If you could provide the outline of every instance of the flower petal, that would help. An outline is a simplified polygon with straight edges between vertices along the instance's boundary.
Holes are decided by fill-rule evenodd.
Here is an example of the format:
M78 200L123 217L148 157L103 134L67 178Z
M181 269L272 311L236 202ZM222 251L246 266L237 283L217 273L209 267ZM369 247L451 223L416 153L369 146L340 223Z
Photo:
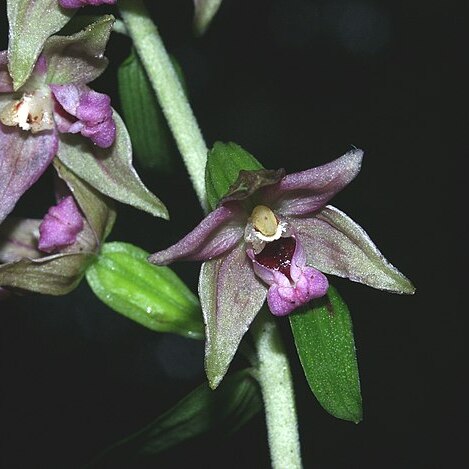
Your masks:
M216 388L223 378L237 350L242 338L265 301L267 289L254 274L250 260L246 255L244 242L240 244L227 255L205 262L202 266L199 281L199 292L206 329L205 367L209 383L212 388Z
M13 209L16 203L26 190L30 188L43 173L52 160L57 151L58 141L55 131L44 131L34 135L29 132L23 131L15 127L7 127L0 123L0 146L1 150L0 165L0 223Z
M24 219L13 217L8 217L0 226L0 263L6 263L15 261L23 257L34 258L40 257L41 253L37 248L38 232L41 220Z
M197 227L176 244L165 250L155 253L148 258L150 262L160 265L167 265L179 259L190 260L206 260L211 259L224 253L235 246L243 236L244 231L243 222L243 212L237 204L230 204L218 208L205 217Z
M85 85L67 84L69 85L49 85L58 103L57 104L54 114L57 127L60 132L80 133L84 136L90 138L94 143L102 148L107 148L111 146L114 141L116 133L116 128L114 120L109 96L96 92Z
M67 196L61 200L58 204L50 208L44 218L39 228L40 235L38 245L40 250L45 252L52 253L64 247L72 245L76 241L78 233L82 231L84 227L84 220L72 196Z
M415 289L411 282L391 264L384 257L363 229L346 215L335 207L327 206L314 217L306 219L298 218L291 218L290 222L293 226L306 251L307 263L327 274L337 275L379 289L402 294L413 294Z
M354 149L337 159L327 164L301 172L288 175L281 180L279 186L266 192L266 198L272 197L276 202L273 207L275 212L283 216L300 215L307 215L320 209L337 193L353 180L359 172L363 154L362 150Z
M322 273L315 269L305 265L305 254L302 245L296 237L296 242L289 273L290 279L278 269L268 267L257 261L253 250L248 248L247 253L253 263L253 267L256 274L270 287L268 292L267 299L270 311L277 316L284 316L313 299L321 297L327 293L328 285L328 280Z

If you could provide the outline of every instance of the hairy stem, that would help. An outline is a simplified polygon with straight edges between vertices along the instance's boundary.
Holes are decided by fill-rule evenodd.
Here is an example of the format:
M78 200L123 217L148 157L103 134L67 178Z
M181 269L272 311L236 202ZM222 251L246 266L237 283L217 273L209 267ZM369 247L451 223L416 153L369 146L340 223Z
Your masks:
M207 148L197 122L156 27L149 15L142 0L119 0L118 5L128 33L130 36L148 75L150 81L154 89L183 159L198 198L204 210L207 209L204 178L207 155Z
M262 308L251 330L254 338L258 354L257 377L261 387L264 402L271 459L273 469L297 469L302 468L297 418L295 406L294 392L288 359L277 327L272 316Z

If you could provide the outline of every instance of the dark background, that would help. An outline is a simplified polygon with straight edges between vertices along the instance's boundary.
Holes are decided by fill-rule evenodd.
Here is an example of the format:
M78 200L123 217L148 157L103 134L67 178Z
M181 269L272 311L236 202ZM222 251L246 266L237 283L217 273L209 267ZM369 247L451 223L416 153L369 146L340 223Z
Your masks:
M225 0L207 35L196 39L191 33L192 7L191 0L162 0L149 2L167 47L179 61L185 73L193 107L209 147L217 140L235 141L255 155L267 168L285 167L289 173L318 165L342 155L353 145L365 150L363 169L357 179L332 201L366 229L386 257L415 283L418 292L412 297L388 294L339 279L332 279L351 309L358 352L364 407L364 421L358 425L334 419L321 408L308 389L294 350L287 320L278 320L290 353L295 383L305 468L453 468L465 445L465 349L467 307L462 298L463 270L467 263L465 216L461 203L466 176L462 162L468 157L467 120L468 11L450 2L357 0ZM109 444L149 422L203 381L203 343L150 332L109 310L94 297L85 282L67 297L55 298L35 295L11 299L0 304L1 370L1 461L4 468L77 468ZM202 214L180 162L171 178L139 171L147 184L167 205L173 218L167 223L119 204L119 218L110 239L131 242L153 252L169 245L199 222ZM163 454L151 467L270 467L263 415L259 415L234 436L206 435ZM108 48L111 66L92 87L110 94L119 110L115 78L116 67L128 54L129 41L114 34ZM41 217L52 201L50 173L19 203L18 214ZM174 269L195 289L198 264L175 264ZM8 34L2 17L1 41L5 48ZM243 359L236 359L234 367L244 366Z

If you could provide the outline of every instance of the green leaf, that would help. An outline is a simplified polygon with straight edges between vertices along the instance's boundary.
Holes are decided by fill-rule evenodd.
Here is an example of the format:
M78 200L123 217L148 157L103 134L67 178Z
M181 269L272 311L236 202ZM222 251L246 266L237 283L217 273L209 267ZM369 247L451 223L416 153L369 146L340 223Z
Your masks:
M222 0L194 0L195 7L194 22L194 29L196 34L200 35L204 34L213 18L217 12L221 4Z
M168 126L145 70L136 52L133 48L130 55L120 66L118 72L118 81L119 95L123 113L123 117L130 135L135 155L139 163L144 169L166 173L170 173L174 167L173 160L175 153L175 146ZM172 59L173 66L184 89L186 88L182 71L176 61Z
M314 394L324 409L335 417L357 423L362 420L362 404L358 368L350 314L347 306L334 287L330 286L326 297L313 301L309 307L292 314L289 317L292 330L299 357L308 382Z
M218 202L229 190L238 178L240 170L258 170L264 168L253 156L238 145L232 142L228 143L216 142L213 147L208 153L205 175L205 180L208 204L211 210L215 208Z
M207 384L203 384L193 391L172 408L141 430L116 443L105 451L86 467L91 468L124 466L133 468L131 464L144 458L148 460L164 450L209 431L213 434L231 435L249 421L262 407L262 401L257 383L251 375L250 370L241 370L226 378L217 391L211 391Z
M46 42L44 48L44 54L47 59L47 82L53 84L82 83L87 83L98 77L106 69L109 60L103 56L115 19L112 15L105 15L78 33L68 36L62 36L56 35L49 38Z
M115 111L113 116L116 124L116 140L110 148L106 149L98 147L79 135L67 134L60 134L61 140L57 154L59 159L78 176L100 192L114 199L163 218L168 218L168 212L163 203L144 186L132 165L132 152L130 139L125 126L118 114Z
M93 292L109 307L136 322L152 330L162 332L173 332L187 337L199 339L203 338L203 329L202 316L198 300L174 272L170 268L152 265L147 260L149 253L137 247L126 243L114 242L104 244L96 262L87 270L86 277Z
M7 5L7 12L9 24L9 40L8 49L9 71L13 81L15 90L21 87L30 75L47 38L58 31L68 22L75 10L65 10L60 7L58 0L8 0Z

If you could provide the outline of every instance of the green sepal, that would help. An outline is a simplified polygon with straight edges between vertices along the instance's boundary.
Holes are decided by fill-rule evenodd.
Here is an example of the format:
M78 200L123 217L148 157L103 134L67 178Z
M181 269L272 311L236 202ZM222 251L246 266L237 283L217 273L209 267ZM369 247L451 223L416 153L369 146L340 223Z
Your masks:
M135 156L142 169L161 172L168 174L174 169L175 146L169 128L145 70L136 52L133 48L130 54L118 69L118 84L119 96L124 120L131 138ZM185 92L186 88L182 70L173 57L172 64Z
M104 149L93 144L79 135L66 133L62 134L57 156L62 162L80 178L103 194L111 198L133 206L138 209L143 210L155 216L169 218L167 210L163 203L145 187L132 165L132 150L130 138L123 121L115 111L113 115L116 126L116 138L114 143L110 148Z
M330 286L326 297L311 302L309 306L289 315L290 323L299 357L306 377L312 391L324 409L335 417L357 423L362 420L362 402L358 368L350 314L347 306L334 287Z
M205 175L205 181L208 205L211 210L215 208L220 199L228 193L231 186L237 181L240 170L258 170L263 168L260 162L252 155L235 143L230 142L228 143L216 142L213 147L208 153Z
M8 63L9 71L13 81L15 91L24 84L30 75L48 37L60 30L74 14L75 10L67 10L60 7L58 0L43 0L39 1L27 0L7 0L7 11L9 26Z
M88 25L82 30L69 36L54 35L45 42L43 53L47 60L47 83L52 84L88 83L99 77L108 65L108 60L104 55L105 49L107 45L115 18L111 15L105 15Z
M175 333L186 337L198 339L203 338L203 325L199 302L196 297L170 268L151 265L147 260L149 253L131 244L119 242L105 243L95 263L89 267L86 273L87 280L94 293L110 308L132 320L154 331Z
M227 377L216 391L212 391L206 383L198 387L169 410L141 430L127 437L108 448L89 464L84 467L89 469L94 468L122 466L130 467L138 461L146 460L147 462L161 452L185 441L200 435L209 431L213 434L228 436L234 433L245 424L262 409L262 401L259 388L249 369L245 369L237 372Z
M194 23L194 30L195 34L199 36L204 34L209 26L214 17L218 10L221 5L222 0L195 0Z

